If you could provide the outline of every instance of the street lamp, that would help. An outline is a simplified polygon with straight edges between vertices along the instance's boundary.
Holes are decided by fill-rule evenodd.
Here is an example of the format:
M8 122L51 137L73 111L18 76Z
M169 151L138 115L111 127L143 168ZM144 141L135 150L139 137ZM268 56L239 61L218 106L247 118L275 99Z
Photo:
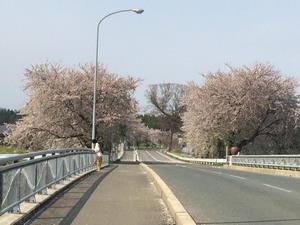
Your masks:
M96 90L97 84L98 66L98 54L99 36L99 27L103 20L112 15L125 12L134 12L138 14L141 14L145 11L142 9L129 9L125 10L121 10L110 13L102 18L99 22L97 26L97 32L96 51L96 65L94 77L93 99L93 110L92 129L92 148L94 148L97 141L95 136L96 130Z

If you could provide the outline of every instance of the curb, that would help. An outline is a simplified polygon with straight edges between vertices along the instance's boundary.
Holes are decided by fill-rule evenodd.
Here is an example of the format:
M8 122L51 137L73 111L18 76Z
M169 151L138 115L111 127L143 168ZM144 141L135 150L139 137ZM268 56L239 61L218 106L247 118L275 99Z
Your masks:
M196 224L192 218L186 210L167 185L159 176L158 174L153 171L150 167L143 163L140 164L150 177L153 181L161 197L165 203L175 221L175 225L196 225Z

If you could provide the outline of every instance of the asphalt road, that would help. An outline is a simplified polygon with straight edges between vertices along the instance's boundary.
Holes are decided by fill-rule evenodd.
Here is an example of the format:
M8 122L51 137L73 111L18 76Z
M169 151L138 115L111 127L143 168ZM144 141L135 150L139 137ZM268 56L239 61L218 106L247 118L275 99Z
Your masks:
M171 160L154 151L138 151L140 160L146 162L151 160L157 163L150 165L161 177L165 181L193 218L197 224L232 224L275 225L279 224L288 225L300 225L300 179L244 172L240 171L190 164L180 164L176 163L170 164L159 164L161 159L161 162Z
M181 164L182 162L172 158L164 154L157 150L137 150L136 152L138 156L139 157L135 157L135 151L125 151L123 156L121 160L123 162L131 162L138 161L147 163L179 163Z
M160 151L156 150L137 150L139 161L141 162L148 163L146 162L155 163L167 163L176 164L174 163L182 164L182 162L172 158L166 155L161 153Z

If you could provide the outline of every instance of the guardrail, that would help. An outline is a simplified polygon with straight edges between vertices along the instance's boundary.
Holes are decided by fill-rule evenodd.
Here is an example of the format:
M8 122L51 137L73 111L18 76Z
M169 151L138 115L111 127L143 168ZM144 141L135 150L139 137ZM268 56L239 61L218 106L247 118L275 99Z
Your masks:
M122 156L123 158L124 153L125 145L124 143L119 143L117 147L116 146L114 150L111 154L111 161L114 161L112 162L116 161L121 160Z
M300 170L300 155L241 155L237 156L230 156L229 165L235 165L257 167L261 167L277 169L285 169Z
M227 162L226 159L215 159L199 158L191 158L179 156L175 154L169 152L165 153L170 156L180 160L183 161L193 163L203 164L214 165L222 165Z
M272 169L293 170L300 171L300 155L235 155L229 156L229 162L225 159L215 159L195 158L191 158L179 156L175 154L167 152L166 154L182 161L193 163L207 164L216 165L221 165L229 163L229 166L236 165L240 166L255 167L268 168Z
M28 201L35 201L35 194L46 194L48 188L53 186L61 181L73 176L95 169L94 162L95 164L95 154L93 150L87 149L63 149L61 150L48 150L24 154L3 159L0 159L0 214L7 212L19 212L20 210L19 206L21 202ZM109 163L109 155L103 155L103 167Z

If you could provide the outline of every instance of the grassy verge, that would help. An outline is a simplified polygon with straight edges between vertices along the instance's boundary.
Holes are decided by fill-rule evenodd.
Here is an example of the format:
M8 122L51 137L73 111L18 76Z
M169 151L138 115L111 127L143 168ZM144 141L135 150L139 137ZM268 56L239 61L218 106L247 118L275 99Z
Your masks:
M26 149L18 148L10 146L8 146L0 145L0 154L19 154L26 153L27 151Z

